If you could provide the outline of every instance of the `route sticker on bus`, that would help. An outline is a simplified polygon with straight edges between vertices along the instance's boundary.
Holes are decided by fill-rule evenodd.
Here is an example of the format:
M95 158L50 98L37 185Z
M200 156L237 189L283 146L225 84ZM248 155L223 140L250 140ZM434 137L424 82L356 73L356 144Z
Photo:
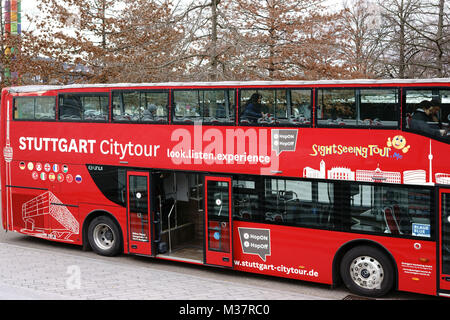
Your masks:
M297 138L298 134L298 130L294 129L272 129L271 134L272 150L276 152L277 156L284 151L295 151L296 149Z
M238 227L241 244L242 250L245 254L252 254L257 255L264 261L266 261L266 256L271 256L270 235L270 229L248 228Z

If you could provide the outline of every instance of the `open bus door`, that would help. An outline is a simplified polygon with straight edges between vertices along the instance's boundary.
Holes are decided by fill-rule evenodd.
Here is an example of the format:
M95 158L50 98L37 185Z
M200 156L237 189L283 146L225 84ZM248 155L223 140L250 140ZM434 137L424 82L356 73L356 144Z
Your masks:
M439 282L439 286L441 290L450 290L450 189L440 189L439 194L440 237L439 241L440 245L439 251L440 271L439 275L440 279Z
M205 216L206 258L206 264L217 265L227 267L233 267L233 262L232 255L233 251L232 244L232 189L230 177L221 177L205 176Z
M152 224L150 210L150 178L148 172L135 172L129 171L127 174L127 208L128 234L129 252L137 254L152 255Z

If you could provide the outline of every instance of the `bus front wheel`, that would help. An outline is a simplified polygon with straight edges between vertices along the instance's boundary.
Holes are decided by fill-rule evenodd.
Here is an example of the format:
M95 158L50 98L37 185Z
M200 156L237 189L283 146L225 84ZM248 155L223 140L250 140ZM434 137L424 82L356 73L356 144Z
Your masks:
M94 252L101 255L106 256L115 256L121 252L121 240L120 231L118 227L114 221L110 218L106 216L98 216L91 221L88 228L88 237L89 243Z
M394 270L392 264L386 255L376 248L369 246L359 246L349 250L344 256L341 262L340 269L342 279L346 287L352 292L358 295L373 297L379 297L385 295L392 289L394 282Z

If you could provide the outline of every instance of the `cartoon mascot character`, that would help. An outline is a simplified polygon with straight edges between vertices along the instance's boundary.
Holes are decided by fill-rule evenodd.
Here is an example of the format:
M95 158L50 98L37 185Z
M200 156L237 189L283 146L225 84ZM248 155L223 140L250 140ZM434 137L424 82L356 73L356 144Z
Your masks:
M399 135L392 137L392 142L390 137L388 138L387 145L389 147L393 147L395 148L403 151L403 153L407 153L409 151L410 145L406 146L406 140L403 136Z

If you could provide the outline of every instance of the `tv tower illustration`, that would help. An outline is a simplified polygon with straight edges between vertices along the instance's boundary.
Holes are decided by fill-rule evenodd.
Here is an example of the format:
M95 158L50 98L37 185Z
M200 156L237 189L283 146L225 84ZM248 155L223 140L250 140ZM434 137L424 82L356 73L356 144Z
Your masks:
M431 144L431 140L430 138L429 147L429 153L428 157L429 161L429 179L428 183L429 185L433 185L432 169L432 163L433 157Z

